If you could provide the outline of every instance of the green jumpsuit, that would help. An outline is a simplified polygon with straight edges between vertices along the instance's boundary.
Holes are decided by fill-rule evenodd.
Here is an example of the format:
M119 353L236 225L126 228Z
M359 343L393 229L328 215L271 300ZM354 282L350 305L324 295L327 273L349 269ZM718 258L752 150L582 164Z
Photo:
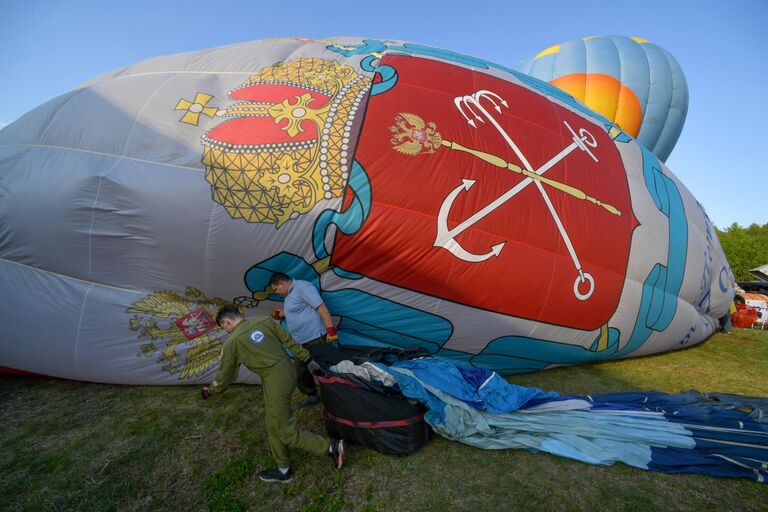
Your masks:
M289 448L296 447L318 455L327 454L330 442L325 438L312 432L300 430L297 426L291 406L291 397L296 384L296 376L293 365L283 346L289 348L297 358L309 362L310 356L308 351L295 342L289 334L269 316L256 319L244 319L237 325L224 344L220 367L210 388L211 393L221 393L237 379L240 364L245 365L248 369L261 377L265 404L265 422L270 450L280 468L290 467Z

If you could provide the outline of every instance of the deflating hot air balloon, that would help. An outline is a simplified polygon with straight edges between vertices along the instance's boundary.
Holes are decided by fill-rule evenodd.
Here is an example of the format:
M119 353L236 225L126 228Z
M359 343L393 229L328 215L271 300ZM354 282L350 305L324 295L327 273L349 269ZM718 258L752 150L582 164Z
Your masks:
M687 114L688 100L687 82L679 64L669 52L654 43L638 37L608 36L604 37L590 37L553 46L518 65L516 69L559 87L618 125L626 132L652 151L661 161L666 161L679 137Z
M410 43L342 38L326 40L291 39L260 41L148 60L104 75L37 108L0 131L0 366L62 377L113 383L180 384L211 381L226 334L211 321L221 304L238 303L248 316L266 315L283 300L267 286L273 271L313 283L334 317L342 343L421 348L463 364L512 373L658 352L692 345L710 337L733 297L733 277L705 210L658 158L616 125L553 86L512 69L452 52ZM241 380L253 378L242 368Z

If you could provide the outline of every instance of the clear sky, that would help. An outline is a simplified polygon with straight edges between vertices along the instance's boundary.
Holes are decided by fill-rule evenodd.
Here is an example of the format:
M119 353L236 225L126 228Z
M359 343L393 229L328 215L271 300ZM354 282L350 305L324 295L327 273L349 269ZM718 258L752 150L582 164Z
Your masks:
M224 2L141 0L122 2L80 0L0 0L0 127L46 101L72 89L93 76L152 57L265 38L301 36L318 38L343 35L407 40L454 50L511 67L553 44L594 35L623 35L645 37L670 51L680 63L689 83L689 111L682 135L666 163L700 201L717 227L768 223L768 166L761 153L768 147L768 132L761 124L768 116L765 92L768 85L768 0L603 0L544 1L490 0L445 1L391 0L387 2L320 0L231 0Z

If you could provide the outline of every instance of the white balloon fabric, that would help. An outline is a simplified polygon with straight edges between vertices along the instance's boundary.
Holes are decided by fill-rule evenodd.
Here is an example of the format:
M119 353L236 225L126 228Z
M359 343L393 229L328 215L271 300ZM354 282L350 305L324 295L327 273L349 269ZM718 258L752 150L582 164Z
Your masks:
M334 316L342 343L427 348L431 353L508 374L670 350L699 343L714 333L733 296L733 277L705 209L657 158L608 121L553 86L491 62L413 43L340 38L324 40L292 39L260 41L148 60L102 76L33 110L0 132L0 366L65 378L125 384L186 384L211 381L226 334L211 323L222 303L238 303L249 316L266 315L283 300L268 288L269 276L278 271L314 283ZM243 368L240 381L257 380Z

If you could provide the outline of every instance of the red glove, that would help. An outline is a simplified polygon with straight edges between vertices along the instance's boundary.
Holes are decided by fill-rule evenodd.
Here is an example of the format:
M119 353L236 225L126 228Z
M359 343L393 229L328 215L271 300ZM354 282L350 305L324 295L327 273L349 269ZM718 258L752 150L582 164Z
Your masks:
M272 311L271 315L274 319L279 321L280 320L285 317L282 311L278 309L276 309Z
M211 394L208 387L206 385L201 391L201 395L204 400L208 399L211 395Z
M339 340L339 336L337 334L336 328L333 326L326 328L327 332L326 341L330 343L335 342Z

